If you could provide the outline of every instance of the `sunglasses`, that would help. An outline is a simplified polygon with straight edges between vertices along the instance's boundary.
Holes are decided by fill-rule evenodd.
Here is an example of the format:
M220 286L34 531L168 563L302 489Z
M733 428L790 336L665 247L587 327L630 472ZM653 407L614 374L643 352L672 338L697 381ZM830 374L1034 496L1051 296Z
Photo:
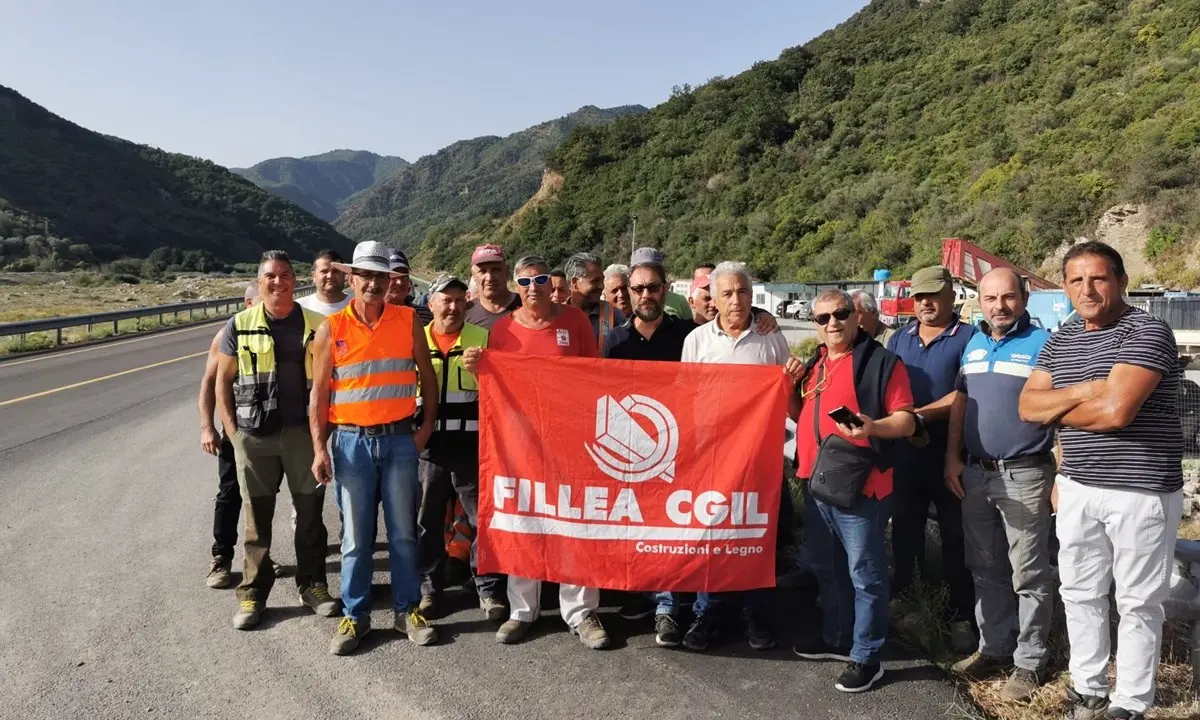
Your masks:
M628 288L633 295L640 295L645 292L656 294L663 288L663 284L655 282L642 285L635 285Z
M825 326L829 323L831 318L835 318L840 321L846 321L853 312L853 310L845 308L840 308L830 313L824 313L816 315L813 319L818 326Z
M516 279L517 284L521 287L529 287L530 285L535 283L540 286L548 283L550 278L550 274L542 274L530 277L521 277Z

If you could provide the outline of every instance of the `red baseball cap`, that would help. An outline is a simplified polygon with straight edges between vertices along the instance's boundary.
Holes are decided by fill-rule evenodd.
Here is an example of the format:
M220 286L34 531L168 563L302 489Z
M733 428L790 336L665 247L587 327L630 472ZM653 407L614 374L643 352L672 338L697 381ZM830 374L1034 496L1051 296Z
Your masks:
M689 297L697 288L708 288L710 285L710 271L705 270L703 271L696 271L694 274L694 278L689 289Z
M483 244L475 247L471 260L472 264L478 264L486 262L504 262L506 258L504 252L498 245L492 244Z

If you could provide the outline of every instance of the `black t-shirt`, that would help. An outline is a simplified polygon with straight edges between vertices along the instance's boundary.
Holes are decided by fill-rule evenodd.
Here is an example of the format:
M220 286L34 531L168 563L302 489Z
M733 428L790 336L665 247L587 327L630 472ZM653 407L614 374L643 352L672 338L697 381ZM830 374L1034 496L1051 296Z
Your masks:
M305 354L303 346L304 327L303 310L299 304L295 304L291 313L286 318L274 319L268 314L266 318L274 345L277 378L279 389L277 403L279 422L283 425L308 425L307 406L308 394L305 370ZM238 345L234 319L232 317L222 333L220 352L228 356L237 356Z
M1051 336L1038 358L1036 368L1052 375L1055 389L1097 379L1106 379L1114 364L1128 364L1148 369L1160 374L1162 378L1129 425L1114 432L1098 433L1067 427L1061 428L1060 435L1063 455L1062 474L1084 485L1133 488L1158 492L1174 492L1182 487L1183 436L1178 408L1180 380L1177 346L1173 331L1164 321L1136 308L1129 308L1116 323L1093 330L1085 330L1083 320L1078 318L1068 323Z
M499 319L521 307L521 302L519 294L513 292L511 300L501 313L493 313L487 310L474 300L467 304L465 312L465 321L484 328L490 331L494 325Z
M686 319L677 319L665 314L662 322L648 340L633 327L633 319L611 330L606 339L603 357L607 358L631 360L668 361L679 362L685 339L697 326L693 321Z

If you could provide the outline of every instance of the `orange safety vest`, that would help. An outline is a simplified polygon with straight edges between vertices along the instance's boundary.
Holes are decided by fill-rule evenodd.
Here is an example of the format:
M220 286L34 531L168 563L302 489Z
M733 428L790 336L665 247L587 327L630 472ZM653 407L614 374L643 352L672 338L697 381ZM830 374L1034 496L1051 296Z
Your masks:
M418 382L414 354L413 326L416 314L412 308L387 304L379 321L374 328L368 326L353 312L353 303L328 318L333 366L328 420L332 423L366 427L398 421L416 415Z

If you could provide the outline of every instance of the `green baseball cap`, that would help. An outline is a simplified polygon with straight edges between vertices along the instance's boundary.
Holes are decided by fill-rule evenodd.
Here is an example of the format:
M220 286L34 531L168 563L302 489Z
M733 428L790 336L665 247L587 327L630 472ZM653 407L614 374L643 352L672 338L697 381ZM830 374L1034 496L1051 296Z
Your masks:
M920 294L935 294L953 286L953 279L948 269L940 265L924 268L915 272L911 279L910 294L914 296Z

